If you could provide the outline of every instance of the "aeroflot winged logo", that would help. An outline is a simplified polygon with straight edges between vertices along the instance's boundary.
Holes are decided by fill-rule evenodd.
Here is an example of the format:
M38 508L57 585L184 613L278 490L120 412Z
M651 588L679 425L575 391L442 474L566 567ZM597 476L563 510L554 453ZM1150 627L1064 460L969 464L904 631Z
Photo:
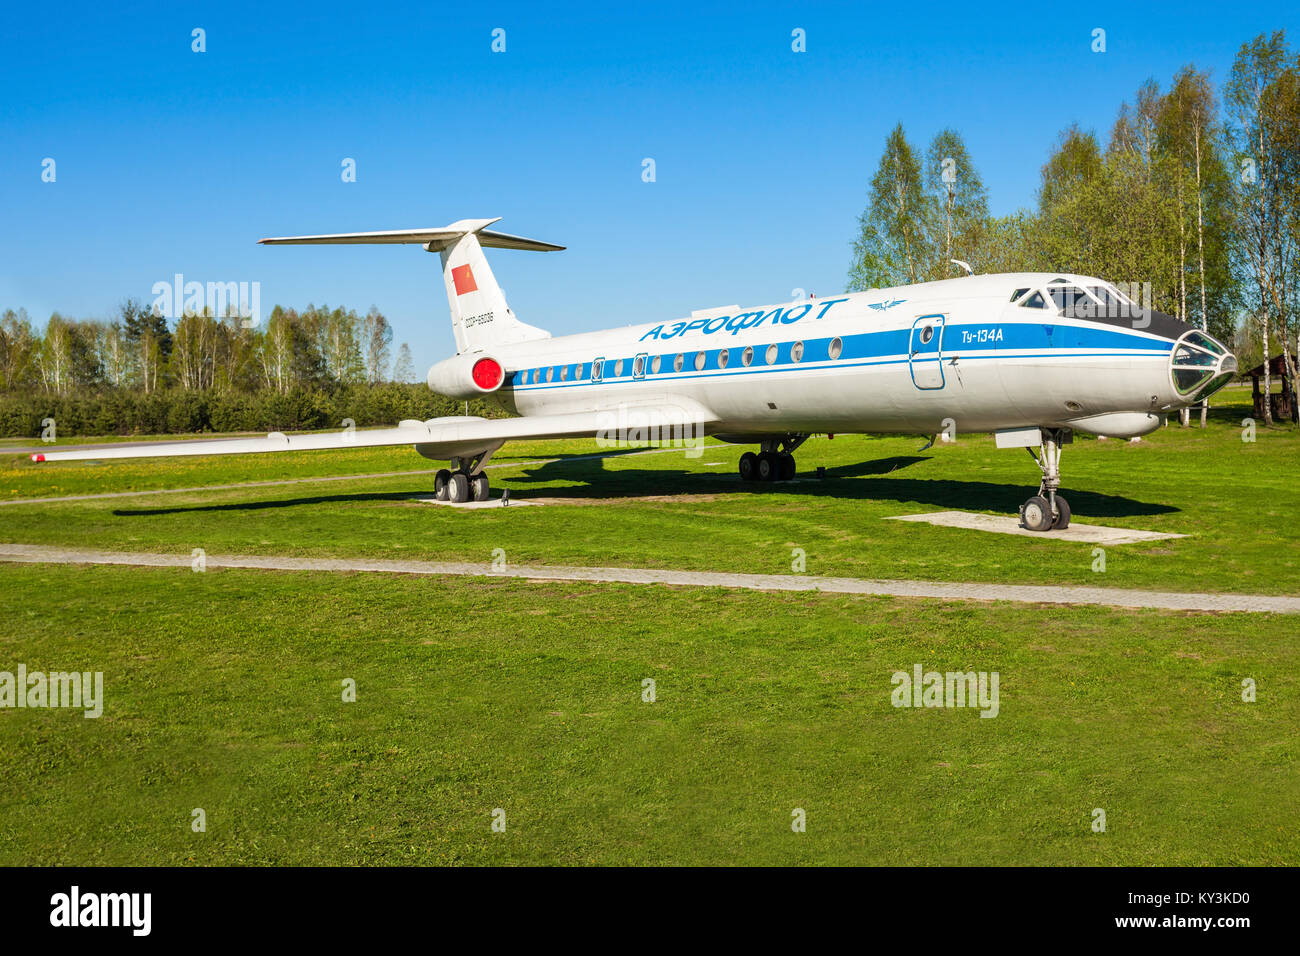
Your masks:
M451 272L457 296L478 290L470 265L466 264L452 268Z
M907 300L897 299L893 299L878 303L870 303L868 307L875 310L883 311L905 302Z

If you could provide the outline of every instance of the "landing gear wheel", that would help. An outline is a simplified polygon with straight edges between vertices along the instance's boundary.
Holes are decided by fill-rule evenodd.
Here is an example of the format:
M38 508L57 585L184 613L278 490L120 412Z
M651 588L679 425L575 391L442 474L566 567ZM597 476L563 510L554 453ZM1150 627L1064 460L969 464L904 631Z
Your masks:
M462 472L456 472L450 476L447 487L447 500L454 503L461 503L469 500L470 490L468 477Z
M751 452L744 452L740 458L739 463L739 473L742 480L747 481L752 481L757 479L758 456Z
M1046 498L1037 495L1027 500L1021 509L1022 521L1027 529L1033 531L1046 531L1051 529L1054 519L1049 503Z
M485 501L489 499L490 486L488 477L484 474L478 474L469 479L470 494L473 501Z
M1055 522L1052 526L1054 530L1063 530L1069 527L1071 516L1071 511L1066 499L1058 494L1055 499L1058 511Z
M448 483L453 475L449 469L441 469L436 473L434 481L434 495L437 500L447 500L448 492Z
M796 464L793 455L787 454L781 454L779 457L780 466L779 473L779 480L784 481L792 480L796 474Z
M780 472L780 464L777 455L771 452L764 452L758 455L757 468L757 476L759 480L767 482L778 480Z

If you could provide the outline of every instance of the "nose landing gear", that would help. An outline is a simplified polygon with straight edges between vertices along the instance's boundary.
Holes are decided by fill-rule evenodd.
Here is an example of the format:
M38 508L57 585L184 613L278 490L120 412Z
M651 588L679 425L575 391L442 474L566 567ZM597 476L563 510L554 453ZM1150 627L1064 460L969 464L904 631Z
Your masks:
M1064 428L1042 428L1040 454L1035 454L1032 448L1026 448L1038 465L1042 474L1039 491L1021 506L1020 511L1023 526L1032 531L1063 530L1069 526L1071 513L1068 503L1064 497L1058 494L1060 482L1060 461L1062 445L1072 443L1072 430Z

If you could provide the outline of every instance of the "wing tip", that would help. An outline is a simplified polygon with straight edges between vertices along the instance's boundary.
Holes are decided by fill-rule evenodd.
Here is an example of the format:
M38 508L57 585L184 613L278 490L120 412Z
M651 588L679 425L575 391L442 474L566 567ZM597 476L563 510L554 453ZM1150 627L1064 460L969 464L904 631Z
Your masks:
M31 455L31 460L34 462L45 462L46 460L44 453L35 453Z

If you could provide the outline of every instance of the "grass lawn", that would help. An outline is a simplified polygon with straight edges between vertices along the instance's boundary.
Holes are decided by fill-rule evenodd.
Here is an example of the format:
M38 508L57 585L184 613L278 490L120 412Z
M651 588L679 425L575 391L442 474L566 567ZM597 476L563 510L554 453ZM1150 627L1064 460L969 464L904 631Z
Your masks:
M136 498L0 506L0 541L119 549L378 556L486 561L501 547L510 562L789 573L794 548L804 549L808 573L855 577L912 578L1288 594L1300 591L1300 514L1293 482L1300 469L1300 436L1293 427L1258 428L1255 442L1242 442L1240 421L1249 407L1217 407L1209 429L1168 427L1135 444L1081 438L1064 450L1064 490L1078 522L1184 533L1188 538L1107 548L1105 573L1094 572L1095 556L1090 545L884 520L897 515L951 509L1010 514L1037 488L1037 469L1022 450L997 450L988 435L970 435L923 452L920 438L846 436L811 439L796 455L805 480L787 485L741 484L734 474L742 446L711 445L696 459L677 451L581 459L597 450L593 441L508 444L493 461L492 482L516 498L542 497L558 503L542 507L461 511L421 504L413 499L432 493L430 473ZM251 456L36 464L14 455L0 457L0 500L386 472L424 472L438 465L402 448ZM818 465L826 467L826 479L811 477Z
M542 863L1293 864L1298 853L1300 651L1288 619L698 590L346 575L0 565L1 669L103 670L106 704L97 721L70 710L0 710L0 864ZM892 671L924 668L998 671L1001 709L994 720L967 709L895 709L890 702ZM790 831L794 807L807 811L807 833ZM1241 701L1243 678L1258 682L1258 702ZM192 809L206 811L207 832L190 831ZM1092 832L1093 808L1106 810L1106 833ZM344 678L356 680L356 703L341 701ZM642 702L643 679L656 680L656 702ZM493 809L505 810L506 832L491 832Z
M1187 614L640 586L338 574L0 564L0 670L102 670L107 701L99 720L68 710L0 709L0 864L508 863L1294 864L1300 847L1293 813L1300 796L1300 650L1293 616ZM1023 451L997 451L987 435L920 452L921 438L814 438L798 453L803 482L744 486L733 475L742 448L712 444L696 459L677 451L587 459L592 442L509 444L493 462L493 485L551 505L464 511L421 504L436 466L407 449L46 465L0 456L0 540L123 550L487 560L502 547L509 561L789 573L795 547L814 574L1295 594L1300 586L1300 514L1295 495L1300 436L1287 425L1241 441L1242 406L1217 409L1209 430L1165 428L1142 442L1080 440L1065 450L1066 493L1080 522L1186 533L1190 538L1108 548L1105 573L1094 573L1092 546L888 521L888 516L954 508L1008 514L1036 488L1037 472ZM891 707L892 672L927 669L998 672L1001 712ZM388 477L54 503L34 498L387 472ZM807 833L791 832L793 809L807 811ZM206 811L207 832L190 831L192 809ZM491 832L494 808L506 811L506 832ZM1258 701L1242 702L1244 679L1257 682ZM1092 832L1094 808L1106 811L1106 833ZM341 700L345 678L356 680L356 703ZM644 679L656 681L656 702L641 701Z

